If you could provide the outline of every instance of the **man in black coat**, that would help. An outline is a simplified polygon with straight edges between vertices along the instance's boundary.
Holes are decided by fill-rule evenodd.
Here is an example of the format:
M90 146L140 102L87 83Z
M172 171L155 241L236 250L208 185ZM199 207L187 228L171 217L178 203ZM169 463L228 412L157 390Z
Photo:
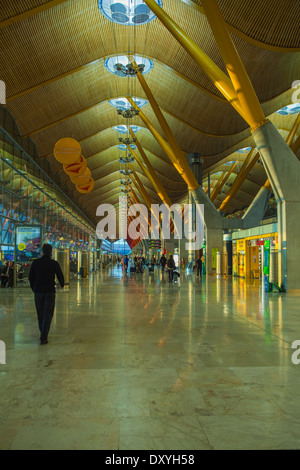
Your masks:
M197 260L196 263L197 273L197 277L199 277L199 274L201 278L202 276L202 259L201 255L199 255Z
M52 259L52 246L48 244L44 244L42 248L43 256L38 259L33 261L30 269L29 278L30 285L35 297L35 302L40 332L40 338L41 344L48 344L48 335L54 312L55 304L55 277L56 275L62 289L64 286L64 277L58 262Z
M175 264L175 262L172 255L170 254L167 262L167 266L169 273L169 281L173 281L173 272L176 267Z
M163 274L164 272L167 261L167 259L164 255L163 253L160 259L160 263L162 271Z

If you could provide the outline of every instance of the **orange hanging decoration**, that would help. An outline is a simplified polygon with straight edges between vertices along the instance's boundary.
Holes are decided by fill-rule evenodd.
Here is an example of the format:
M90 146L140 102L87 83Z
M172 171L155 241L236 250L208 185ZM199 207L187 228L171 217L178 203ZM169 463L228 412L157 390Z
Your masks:
M66 165L74 163L78 160L81 155L81 147L79 143L75 139L71 138L63 138L56 143L54 147L54 155L57 161L61 163Z
M92 177L89 182L86 184L84 184L76 185L76 189L81 193L89 193L94 189L95 183Z
M75 176L71 176L71 180L76 186L78 185L82 185L86 184L90 181L91 177L91 172L89 168L87 167L81 175Z
M86 159L82 156L80 156L78 160L74 163L68 164L64 164L63 167L64 171L71 177L74 177L79 176L83 174L87 167L87 164Z

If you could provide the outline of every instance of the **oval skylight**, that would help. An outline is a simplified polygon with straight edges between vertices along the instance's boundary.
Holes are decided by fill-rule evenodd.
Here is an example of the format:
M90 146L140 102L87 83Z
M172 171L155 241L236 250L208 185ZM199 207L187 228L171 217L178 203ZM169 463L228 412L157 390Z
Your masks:
M243 153L248 152L250 151L252 147L246 147L244 148L243 148L239 150L237 150L237 153Z
M150 9L144 2L143 0L98 0L98 7L102 14L111 21L119 24L126 25L140 25L145 24L151 21L157 17L154 14ZM155 0L158 5L162 7L162 0Z
M118 125L113 127L114 130L121 134L127 134L129 133L128 126L126 125ZM129 126L135 134L140 130L144 129L143 128L138 126L132 125Z
M121 98L117 98L109 101L110 104L115 107L119 109L125 110L131 108L131 105L127 99L128 98L122 97ZM132 99L137 105L140 108L146 105L148 101L140 98L133 97Z
M116 55L105 60L104 65L109 72L121 77L135 76L135 71L132 66L127 56L125 55ZM143 75L151 71L153 67L153 62L150 60L141 56L133 55L135 61Z
M284 115L291 115L296 114L300 112L300 103L295 103L284 107L277 111L277 114Z

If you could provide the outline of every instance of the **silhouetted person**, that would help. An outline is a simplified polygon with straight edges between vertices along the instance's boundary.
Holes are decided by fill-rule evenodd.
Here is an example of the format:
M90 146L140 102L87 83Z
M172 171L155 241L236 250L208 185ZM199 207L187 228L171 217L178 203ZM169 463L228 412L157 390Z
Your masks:
M155 263L155 258L156 257L152 256L150 262L151 267L152 271L154 271Z
M160 262L162 273L164 273L165 267L167 262L167 258L163 255L165 254L163 254L160 259Z
M8 276L8 280L7 287L9 288L13 288L14 286L14 281L15 271L14 262L12 261L9 262Z
M170 254L169 258L167 262L167 266L169 273L169 281L172 281L173 279L173 271L175 268L175 262L172 255Z
M58 262L52 259L52 246L48 244L44 244L42 248L43 256L38 259L33 261L30 269L29 278L30 285L35 295L35 302L40 332L40 340L42 345L48 343L48 335L54 312L55 304L55 277L56 275L62 289L64 286L64 277Z
M9 263L10 262L6 261L4 266L2 270L1 277L1 287L4 288L5 288L8 281Z
M129 259L127 255L126 254L123 260L123 262L124 272L127 273L128 266L129 262Z
M197 260L196 263L197 273L197 277L199 277L199 274L201 278L202 276L202 259L201 255L199 255Z

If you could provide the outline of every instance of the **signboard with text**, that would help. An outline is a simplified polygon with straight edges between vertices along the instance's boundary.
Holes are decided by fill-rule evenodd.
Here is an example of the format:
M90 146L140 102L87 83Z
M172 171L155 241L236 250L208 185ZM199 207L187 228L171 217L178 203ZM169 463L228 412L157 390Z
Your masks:
M16 226L16 261L30 261L39 258L40 254L41 246L41 239L42 235L41 230L41 226L33 225L28 225L24 226Z

